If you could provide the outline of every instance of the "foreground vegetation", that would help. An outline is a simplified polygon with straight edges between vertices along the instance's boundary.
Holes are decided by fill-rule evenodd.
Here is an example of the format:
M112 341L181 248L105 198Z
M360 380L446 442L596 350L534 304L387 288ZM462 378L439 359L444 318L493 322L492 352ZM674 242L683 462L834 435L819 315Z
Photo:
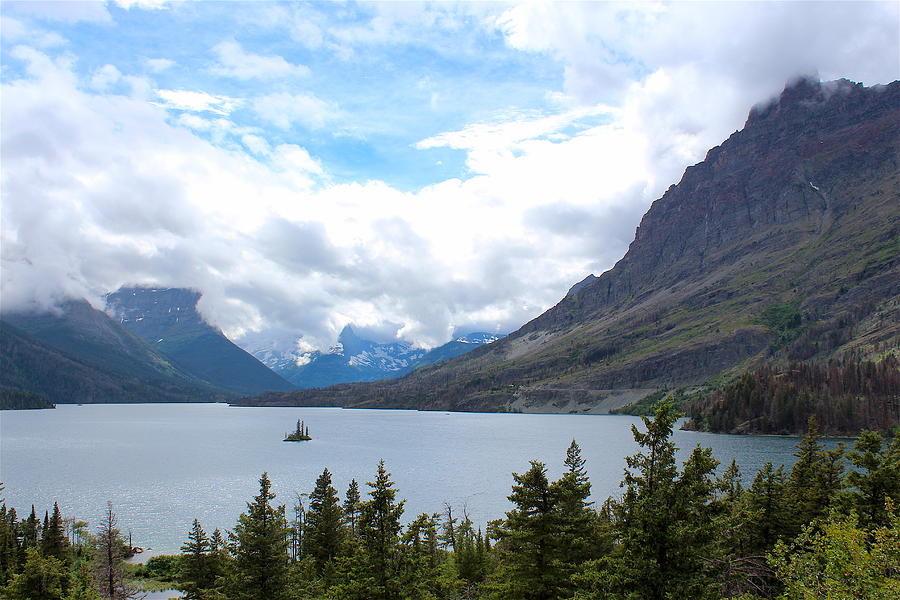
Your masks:
M790 470L768 464L745 486L734 462L719 475L711 450L697 446L679 469L671 436L677 414L671 402L661 402L643 430L632 430L641 452L627 458L622 495L595 506L589 501L591 486L578 445L573 441L566 454L564 475L552 482L545 464L533 461L526 472L516 475L509 499L514 508L483 531L448 505L441 514L421 514L403 524L404 505L382 461L364 499L355 480L341 500L327 468L317 479L308 500L289 509L276 503L267 474L260 476L260 489L230 532L207 532L195 521L179 556L152 558L143 575L171 582L190 600L282 600L467 599L526 600L775 598L794 599L833 598L900 599L900 514L892 499L900 498L900 438L888 444L878 433L862 432L853 451L823 449L814 418L796 451L797 461ZM95 537L80 533L75 544L63 535L58 509L41 524L34 513L22 521L4 505L0 522L0 573L7 599L77 600L137 597L121 577L121 545L111 508Z

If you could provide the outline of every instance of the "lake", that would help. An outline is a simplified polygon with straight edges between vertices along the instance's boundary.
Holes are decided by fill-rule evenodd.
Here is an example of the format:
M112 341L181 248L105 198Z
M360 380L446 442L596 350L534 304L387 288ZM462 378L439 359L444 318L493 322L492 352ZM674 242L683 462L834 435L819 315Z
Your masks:
M478 525L502 516L510 507L511 473L527 471L530 459L546 462L554 479L561 474L565 451L573 438L581 445L597 503L620 491L625 456L638 452L629 428L641 419L627 416L457 413L319 408L248 408L214 404L135 404L127 405L60 405L54 410L0 412L0 479L5 485L5 501L24 517L32 504L42 513L57 500L64 515L83 519L95 526L110 500L125 534L131 531L135 545L151 549L150 554L178 552L195 517L207 531L232 528L246 504L258 491L258 477L267 470L279 503L287 504L289 517L297 494L308 493L326 466L342 498L350 480L356 477L364 494L380 459L384 459L402 498L407 498L405 518L424 512L440 512L448 502L458 515L465 509ZM722 435L677 431L675 437L682 461L697 443L713 448L714 456L725 463L736 457L748 482L765 462L792 464L796 438ZM300 418L307 422L313 441L287 444L281 440Z

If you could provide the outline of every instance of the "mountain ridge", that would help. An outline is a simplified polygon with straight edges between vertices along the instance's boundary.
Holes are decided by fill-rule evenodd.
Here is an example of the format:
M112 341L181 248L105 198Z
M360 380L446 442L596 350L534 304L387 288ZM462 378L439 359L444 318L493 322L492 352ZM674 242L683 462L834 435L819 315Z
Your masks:
M651 206L642 219L627 253L607 272L579 283L556 305L501 341L435 367L427 367L395 381L244 399L243 405L327 405L469 410L532 410L546 412L602 412L659 389L696 384L774 356L801 360L852 353L867 356L898 345L900 319L877 325L878 314L898 315L898 139L900 135L900 82L869 88L845 80L823 83L801 78L789 84L777 99L751 108L745 127L708 152L704 160L693 166ZM760 319L768 308L796 302L802 331L786 345L779 345L780 334Z
M148 287L125 287L107 296L107 310L117 318L124 328L143 340L167 357L181 369L217 387L241 394L254 393L271 390L291 390L293 386L250 354L232 342L219 330L206 322L196 308L201 296L199 291L181 288Z

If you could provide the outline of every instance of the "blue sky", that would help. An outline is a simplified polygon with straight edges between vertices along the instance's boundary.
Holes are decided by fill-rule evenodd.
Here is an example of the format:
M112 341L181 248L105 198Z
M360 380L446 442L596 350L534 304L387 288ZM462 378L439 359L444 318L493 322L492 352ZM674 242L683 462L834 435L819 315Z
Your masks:
M206 318L244 345L301 353L330 346L347 323L427 346L443 343L458 331L511 331L557 302L573 283L609 268L624 254L642 214L683 171L742 125L751 106L775 96L791 78L804 74L882 84L900 77L897 2L653 2L495 2L170 2L163 0L114 0L91 2L2 2L2 261L4 308L47 309L67 297L83 297L102 307L104 293L133 284L192 287L204 292L200 307Z
M480 15L447 10L453 21L420 30L416 23L392 26L391 32L376 32L370 24L379 18L375 5L354 3L176 2L159 11L106 5L107 18L69 22L53 18L60 4L48 3L39 9L10 2L4 3L9 18L35 23L66 38L66 49L77 57L72 70L87 80L97 70L111 65L123 74L151 78L158 89L200 92L235 99L239 104L227 117L236 127L253 129L273 145L285 143L299 144L327 165L333 182L380 180L407 191L454 177L466 177L465 152L443 148L415 150L415 143L434 135L512 111L554 111L558 109L546 91L562 87L562 73L557 60L546 55L521 53L508 48L500 31L483 28ZM308 120L294 119L287 126L272 124L251 109L252 99L276 94L307 95L321 103L309 108ZM271 67L273 74L236 73L241 66L223 66L226 51L249 68L254 58ZM24 65L13 60L3 61L7 77L21 76ZM198 131L216 144L241 143L233 137L222 140ZM109 91L125 92L128 84L121 81ZM425 12L443 14L448 6ZM173 119L185 112L172 108ZM210 111L187 111L210 117Z

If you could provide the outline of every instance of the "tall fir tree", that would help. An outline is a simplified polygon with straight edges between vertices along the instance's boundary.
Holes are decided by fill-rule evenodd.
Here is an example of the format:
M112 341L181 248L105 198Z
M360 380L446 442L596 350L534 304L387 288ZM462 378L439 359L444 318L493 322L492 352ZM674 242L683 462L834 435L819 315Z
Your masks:
M316 481L314 490L309 497L309 508L306 512L305 521L305 532L303 540L304 550L304 555L312 557L317 572L320 576L324 574L328 565L341 551L343 543L344 531L342 526L343 514L337 492L332 483L331 472L326 468Z
M579 584L578 599L637 599L646 600L718 598L716 573L708 570L715 537L712 503L716 486L714 472L717 464L709 449L695 448L679 474L675 458L675 446L671 439L674 424L678 416L672 401L662 401L656 408L654 418L643 417L645 433L632 426L633 436L643 451L626 458L627 467L622 485L626 490L621 500L612 503L613 525L618 542L612 554L592 563L576 578Z
M825 516L840 490L842 482L842 467L841 462L842 446L830 451L823 448L815 415L811 415L807 423L807 432L798 445L795 455L797 460L791 470L786 487L786 499L790 511L786 533L790 537L797 535L805 525Z
M231 538L234 557L234 573L230 591L235 600L255 600L262 598L269 600L283 600L288 598L289 560L288 551L289 531L283 507L275 507L270 502L275 498L267 473L263 473L259 481L260 491L253 501L247 503L247 512L241 514L233 532L229 534Z
M372 582L370 593L373 600L393 600L402 597L399 577L401 566L401 555L398 548L401 525L400 520L404 510L404 501L396 501L397 492L382 459L378 465L375 481L366 483L370 487L369 498L361 506L360 523L360 534L369 574Z
M847 474L847 483L850 488L849 495L850 503L858 514L860 525L865 528L882 527L891 525L891 514L886 508L888 497L896 503L900 501L900 435L895 436L892 441L885 441L879 433L870 431L862 431L856 441L854 449L847 454L854 469Z
M41 551L43 555L55 558L64 563L69 563L69 543L65 531L65 527L58 504L55 501L52 515L47 521L41 540Z
M499 563L490 584L492 597L507 600L549 600L557 598L567 585L567 572L559 561L556 522L557 499L547 478L546 465L532 460L530 469L523 474L513 473L512 493L508 498L516 507L507 513L501 529L497 532L500 538L495 547Z
M345 494L345 499L343 503L343 510L345 519L349 529L350 537L356 538L358 531L358 524L361 500L358 483L356 479L352 479Z
M181 548L181 556L179 574L180 588L186 600L208 600L216 585L215 576L212 567L213 560L209 538L198 520L194 519L192 528L188 534L188 540Z
M567 451L564 463L566 469L561 478L551 485L553 495L556 500L555 540L559 550L559 566L565 571L566 580L583 564L596 554L597 514L590 508L593 503L589 500L591 486L585 467L586 462L581 455L581 449L573 439ZM570 595L571 590L567 585L565 594Z
M19 570L19 550L17 538L18 523L16 516L15 509L8 509L4 503L0 508L0 587L6 584L9 579Z

